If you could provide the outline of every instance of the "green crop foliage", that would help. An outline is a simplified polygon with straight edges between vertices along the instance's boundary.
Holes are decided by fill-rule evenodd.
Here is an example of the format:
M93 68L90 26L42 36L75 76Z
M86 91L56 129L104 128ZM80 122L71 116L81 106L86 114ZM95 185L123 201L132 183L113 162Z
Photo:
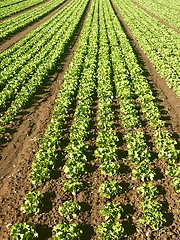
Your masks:
M143 208L143 212L141 218L140 217L139 222L147 226L149 226L154 230L158 230L163 227L163 226L166 221L166 220L163 213L162 212L162 207L161 203L158 202L154 200L150 199L146 200L141 203L141 207Z
M124 211L122 207L118 204L112 203L108 202L100 212L105 218L105 220L112 219L119 219L121 218L122 214Z
M100 185L98 192L99 192L101 197L109 198L109 199L118 195L122 192L122 188L118 182L116 181L106 181Z
M81 205L80 207L79 203L74 202L71 200L67 201L65 201L59 208L59 212L61 216L65 217L68 221L70 221L74 218L76 218L78 212L79 213L81 210Z
M84 184L82 182L75 180L72 179L64 181L64 189L65 193L67 191L71 192L74 196L75 195L84 188Z
M126 236L124 229L121 223L112 221L113 220L109 220L100 224L97 230L97 231L101 236L102 240L117 240L125 238Z
M39 192L30 192L26 195L24 204L21 206L20 210L24 213L25 213L30 216L34 214L37 214L41 212L43 205L43 201L42 203L43 198L43 194L42 194Z
M25 223L15 224L11 227L10 235L13 240L33 240L38 238L38 234L35 229L35 225L33 223L23 222Z
M53 230L55 233L55 234L52 238L52 240L61 240L59 239L66 240L76 240L80 239L81 235L82 235L82 231L77 225L72 223L73 224L67 223L61 223L57 225L53 228Z
M157 187L153 185L150 183L144 183L144 184L138 187L137 190L138 194L142 195L145 199L150 199L148 200L152 199L157 196L159 192L158 191Z

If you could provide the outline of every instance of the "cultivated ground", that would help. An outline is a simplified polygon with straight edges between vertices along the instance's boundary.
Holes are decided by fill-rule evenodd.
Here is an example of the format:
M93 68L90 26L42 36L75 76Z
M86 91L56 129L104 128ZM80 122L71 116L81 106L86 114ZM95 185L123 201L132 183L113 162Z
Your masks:
M20 112L13 123L8 126L8 132L1 138L0 185L0 235L3 240L8 239L11 224L27 221L37 223L39 227L40 239L47 239L51 237L51 228L62 220L62 218L57 211L59 206L64 200L73 199L72 195L64 192L62 188L62 182L65 177L64 172L59 168L65 164L65 149L69 141L70 128L72 124L76 105L76 98L69 111L69 116L64 126L64 131L58 151L59 155L59 164L52 174L52 179L37 189L46 194L47 200L43 213L33 217L28 217L19 210L24 200L25 195L33 189L28 179L31 169L31 164L35 158L35 154L38 150L40 140L43 136L52 115L54 103L59 89L63 81L63 77L66 71L75 51L79 40L79 36L90 7L91 1L74 36L69 47L64 55L63 59L59 64L56 70L49 78L45 85L35 96L27 108ZM128 235L128 239L140 240L143 239L154 239L163 240L167 239L178 240L180 235L180 215L179 196L172 187L170 178L165 175L166 163L157 158L157 152L152 140L153 136L150 128L145 122L145 117L140 110L140 117L143 128L147 138L149 148L153 154L153 169L157 172L157 177L153 183L161 188L161 193L158 198L158 201L162 202L166 213L167 222L163 228L159 232L154 232L150 229L139 225L138 221L141 211L139 204L142 200L137 194L135 189L139 184L138 180L132 180L131 169L132 163L119 160L119 163L123 165L124 173L117 176L114 179L124 183L124 192L115 198L115 202L119 202L124 206L125 214L123 224ZM84 232L82 239L86 240L90 239L94 240L98 239L95 233L96 228L103 220L99 212L106 200L100 197L98 193L99 184L107 179L101 173L99 168L100 162L96 160L93 153L96 147L98 103L96 92L93 97L91 124L89 131L88 143L90 149L87 155L91 164L88 173L81 179L87 183L87 188L83 191L79 193L75 199L82 203L84 212L80 213L78 220L74 221L80 224ZM122 17L112 0L112 5L121 25L128 37L139 61L140 66L142 67L150 84L152 91L158 102L158 106L166 123L166 128L173 133L173 138L179 141L180 131L180 98L177 98L175 93L167 85L166 81L157 72L146 55L143 52L134 36ZM125 131L121 124L120 109L118 101L114 94L112 108L114 109L115 123L115 129L119 139L118 150L118 155L120 159L127 156L127 148L123 138ZM4 42L0 47L1 52L5 50L25 36L29 32L38 27L66 5L71 0L68 0L58 8L39 21L31 25ZM135 106L139 107L138 102Z

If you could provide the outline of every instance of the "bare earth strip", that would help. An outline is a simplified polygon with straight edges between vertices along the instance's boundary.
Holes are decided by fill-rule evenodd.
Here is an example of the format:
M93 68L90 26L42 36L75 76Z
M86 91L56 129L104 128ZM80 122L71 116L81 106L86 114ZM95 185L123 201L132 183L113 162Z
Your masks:
M36 4L25 9L18 12L14 14L12 14L9 16L5 17L0 20L0 22L2 22L9 19L17 16L26 12L28 12L28 11L38 7L44 4L50 0L43 0L45 1Z
M137 7L141 9L145 12L152 17L156 19L166 26L167 27L173 30L177 33L180 34L180 30L170 24L164 20L148 10L148 9L142 6L137 2L133 0L131 0Z
M1 44L0 48L0 52L2 52L7 49L20 40L24 37L29 33L40 26L41 25L48 20L55 14L58 12L68 4L71 0L65 0L61 5L46 16L42 18L42 19L36 22L31 24L26 27L21 31L15 34L14 35L14 36L7 40L3 43Z

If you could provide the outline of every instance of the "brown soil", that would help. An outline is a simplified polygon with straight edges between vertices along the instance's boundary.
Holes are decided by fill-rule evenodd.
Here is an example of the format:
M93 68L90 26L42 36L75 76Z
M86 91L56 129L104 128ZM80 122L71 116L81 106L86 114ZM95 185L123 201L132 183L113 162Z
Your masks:
M28 11L40 6L49 1L50 0L43 0L45 1L36 4L25 9L18 12L14 14L13 13L9 16L5 17L1 19L0 18L0 22L2 22L11 18L15 17Z
M68 4L71 0L65 0L60 6L44 17L40 20L35 23L33 23L24 28L25 29L21 31L16 33L11 37L8 38L5 42L1 44L0 49L0 53L7 49L20 40L30 32L37 28L52 17L52 16L58 12Z
M156 19L166 26L166 27L170 28L176 32L176 33L180 33L180 30L170 24L158 16L151 12L146 8L141 5L137 2L133 0L131 0L134 4L145 12L152 17Z

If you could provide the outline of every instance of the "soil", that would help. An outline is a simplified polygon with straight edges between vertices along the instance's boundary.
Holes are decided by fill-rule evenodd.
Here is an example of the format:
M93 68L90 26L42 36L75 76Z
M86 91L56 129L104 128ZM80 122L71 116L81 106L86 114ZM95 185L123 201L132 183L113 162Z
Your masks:
M114 114L115 131L119 139L118 146L118 162L122 167L122 172L115 177L109 178L102 175L99 168L100 161L94 158L94 152L96 148L98 104L97 93L94 94L91 109L91 123L89 129L89 134L86 142L89 147L87 155L89 162L88 173L80 179L86 183L86 188L74 197L70 194L63 191L63 181L66 179L62 168L65 163L65 149L68 143L76 105L76 97L74 100L68 114L64 127L64 131L61 138L58 152L59 163L52 175L52 179L36 189L40 191L46 195L46 201L44 205L43 213L32 217L28 217L19 210L24 200L25 195L33 189L27 177L31 171L31 164L35 158L35 154L38 150L39 144L38 138L42 138L52 115L54 103L60 86L63 81L63 77L72 58L78 42L80 31L79 29L71 46L64 59L63 64L59 63L59 71L50 76L49 81L39 94L35 96L34 100L29 108L25 109L12 125L1 146L2 154L2 158L0 164L0 202L1 206L0 219L0 235L2 240L6 240L9 236L10 226L15 223L26 221L34 222L38 225L39 239L42 240L50 239L53 226L64 220L58 212L58 208L64 201L72 199L79 201L82 207L82 211L74 222L80 225L84 231L82 239L89 240L96 240L100 238L95 232L98 225L105 220L99 212L107 201L105 198L101 198L98 193L99 185L107 179L118 180L123 188L123 192L111 201L122 204L125 212L122 217L121 221L128 235L128 240L149 240L153 239L164 240L178 240L180 233L180 212L179 208L178 195L171 186L171 179L165 175L166 166L165 162L157 158L157 150L153 144L152 129L144 122L144 115L140 112L140 116L144 131L148 141L148 146L152 153L152 167L158 171L157 179L152 182L159 187L161 193L158 197L158 201L162 202L166 213L167 222L163 229L157 232L153 232L150 228L146 228L139 224L138 219L141 215L142 211L139 205L142 199L136 192L136 188L140 185L140 181L132 178L132 170L134 166L127 158L127 147L123 137L127 130L122 127L119 102L116 98L114 88L114 97L112 103L112 107ZM180 134L180 101L156 71L146 55L142 51L137 41L121 16L117 8L112 4L115 11L130 41L142 67L147 74L147 78L156 97L168 127L174 132L177 140ZM82 28L84 20L86 16L84 16L80 29ZM137 110L139 106L137 102Z
M0 18L0 22L2 22L11 18L15 17L28 11L40 6L41 5L42 5L48 1L50 0L43 0L45 1L36 4L25 9L18 12L14 14L13 13L9 16L5 17L1 19Z
M133 0L131 0L134 4L145 12L152 17L156 19L166 26L166 27L170 28L176 32L176 33L180 33L180 30L170 24L169 23L158 16L151 12L146 8L141 5L137 2Z
M68 4L71 0L65 0L60 6L44 17L36 22L31 24L26 27L21 31L19 31L7 39L5 39L3 43L0 46L0 53L7 49L20 40L24 37L29 33L40 26L41 25L48 20L54 15L57 13Z

